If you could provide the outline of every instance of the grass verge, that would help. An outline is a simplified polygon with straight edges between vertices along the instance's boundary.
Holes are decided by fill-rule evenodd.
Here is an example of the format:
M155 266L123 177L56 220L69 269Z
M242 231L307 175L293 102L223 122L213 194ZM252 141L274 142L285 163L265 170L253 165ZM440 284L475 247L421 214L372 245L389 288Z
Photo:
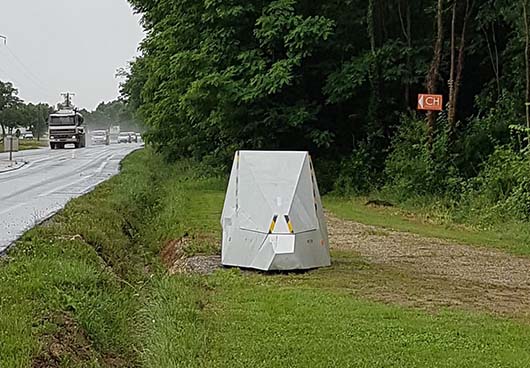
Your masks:
M268 275L231 269L218 271L208 276L186 274L170 276L161 266L160 251L167 242L187 236L193 240L187 246L186 255L218 253L220 233L219 219L226 179L208 174L195 165L183 162L168 166L149 150L134 153L124 161L122 173L85 197L74 200L55 219L27 233L0 266L0 367L46 366L51 367L305 367L310 366L351 367L527 367L530 363L527 342L530 338L529 326L523 322L456 310L441 310L436 313L367 301L357 291L363 287L359 272L369 266L351 252L334 253L334 267L306 273Z
M152 190L151 177L142 169L150 161L145 154L136 153L125 162L123 174L100 186L92 193L69 203L66 208L51 220L25 234L2 262L0 270L0 367L111 366L126 366L119 362L126 362L132 366L138 363L135 323L136 313L141 307L138 291L150 280L144 270L151 258L146 249L136 244L143 219L148 217L156 201L156 192Z
M23 139L19 140L19 151L29 150L34 149L43 148L48 146L48 141L46 140L36 141L38 140L21 140ZM3 141L1 142L0 143L0 152L4 152L4 145Z
M427 210L408 210L397 207L375 207L366 205L367 199L362 197L356 198L346 198L334 196L326 196L324 202L326 208L343 219L353 220L368 225L372 225L394 230L413 233L425 236L455 241L464 244L483 246L488 246L508 251L518 255L530 255L530 232L527 224L519 223L504 223L497 226L482 229L475 226L454 223L449 220L443 220L439 216Z

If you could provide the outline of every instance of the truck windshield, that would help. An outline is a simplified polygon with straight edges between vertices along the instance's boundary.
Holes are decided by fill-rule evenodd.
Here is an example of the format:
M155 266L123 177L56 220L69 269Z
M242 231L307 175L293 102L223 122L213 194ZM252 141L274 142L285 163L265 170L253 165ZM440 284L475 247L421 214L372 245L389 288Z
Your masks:
M65 116L63 117L51 117L50 120L50 125L54 126L65 125L75 125L75 121L74 116Z

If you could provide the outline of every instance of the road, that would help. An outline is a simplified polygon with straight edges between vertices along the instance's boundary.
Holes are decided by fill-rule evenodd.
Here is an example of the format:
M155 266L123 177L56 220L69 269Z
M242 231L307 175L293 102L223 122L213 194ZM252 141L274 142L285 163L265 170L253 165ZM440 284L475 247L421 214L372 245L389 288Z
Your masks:
M49 217L65 206L67 202L90 191L97 185L119 172L120 163L124 157L141 146L137 144L124 144L120 145L98 146L75 150L71 149L61 150L40 149L16 153L16 160L24 159L29 163L18 170L0 174L0 255L17 239L26 231ZM7 154L0 153L0 160L7 160Z

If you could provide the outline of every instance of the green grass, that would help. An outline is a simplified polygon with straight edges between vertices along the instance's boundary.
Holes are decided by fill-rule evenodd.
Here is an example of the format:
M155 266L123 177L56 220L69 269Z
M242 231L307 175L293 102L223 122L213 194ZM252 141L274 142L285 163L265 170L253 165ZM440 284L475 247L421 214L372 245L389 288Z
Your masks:
M212 337L207 356L208 361L219 362L219 366L279 366L302 367L314 366L355 367L485 367L501 361L504 366L516 365L523 366L530 362L530 354L526 348L526 340L530 334L526 327L482 317L455 313L442 313L436 316L404 309L370 303L344 295L298 285L294 287L278 282L266 281L261 278L251 279L229 274L217 276L212 282L224 291L214 296L211 308L214 317L209 320L208 330Z
M34 149L43 148L48 146L48 141L46 140L36 141L38 140L21 140L23 139L19 140L19 150L21 151ZM5 152L3 151L4 147L4 143L2 142L1 142L0 147L0 152Z
M49 144L47 140L39 140L41 141L35 140L20 140L19 143L19 149L22 150L27 150L48 147Z
M99 187L96 191L83 198L74 200L50 222L29 232L20 240L0 267L0 321L0 367L28 367L36 360L44 361L43 366L51 365L54 358L50 354L49 347L58 339L62 351L59 361L63 366L86 366L89 361L98 366L109 359L124 359L134 365L138 358L136 352L135 313L142 307L137 294L138 288L149 280L143 271L145 260L150 258L147 252L135 243L141 220L148 216L153 200L150 177L143 175L143 165L147 164L147 157L137 153L125 166L124 173ZM76 323L71 330L77 330L90 342L89 346L77 346L75 336L70 340L53 333L59 326L53 321L66 318L71 319ZM143 198L143 202L134 201L139 196Z
M219 222L226 180L185 161L169 166L147 149L133 154L124 161L122 173L85 197L74 200L53 221L27 233L0 266L0 367L29 367L43 361L65 367L437 367L526 367L530 365L530 330L525 322L452 309L430 312L366 300L361 291L379 271L350 252L333 253L334 267L305 273L275 274L249 273L231 269L220 270L211 276L168 275L160 264L159 253L165 243L186 235L192 239L186 254L211 254L219 251L220 227ZM442 231L404 220L397 215L381 219L381 213L361 208L342 213L349 205L333 198L326 198L327 206L341 215L379 224L408 227L408 231ZM55 356L49 344L58 341L64 345Z
M520 255L530 255L530 232L527 224L515 223L505 223L485 229L481 229L470 225L457 224L449 220L440 220L440 217L426 211L409 211L396 207L371 207L365 205L367 199L361 198L347 198L332 196L324 197L324 204L327 209L341 218L356 221L364 224L378 226L389 229L413 233L428 237L432 237L450 240L465 244L481 246L488 246L504 250Z
M334 367L526 367L530 362L530 353L526 347L530 332L527 326L478 314L443 312L435 315L409 309L372 303L342 293L318 289L305 284L290 285L288 277L265 276L261 275L247 276L233 270L220 272L208 278L182 277L167 278L160 282L157 295L150 306L147 343L148 351L144 361L146 367Z

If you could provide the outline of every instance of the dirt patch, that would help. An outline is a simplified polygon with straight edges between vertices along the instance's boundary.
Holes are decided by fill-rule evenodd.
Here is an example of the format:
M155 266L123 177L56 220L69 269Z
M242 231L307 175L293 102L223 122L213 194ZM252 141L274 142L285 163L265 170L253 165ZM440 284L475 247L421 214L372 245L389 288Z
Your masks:
M180 239L167 242L161 253L161 259L170 274L191 273L206 274L210 274L221 267L221 259L219 255L207 255L201 254L189 256L190 249L193 249L194 244L201 244L211 241L211 239L203 237L199 238L194 238L186 236Z
M33 360L32 367L37 368L48 368L59 367L67 365L78 365L84 363L92 363L98 361L97 353L93 350L92 345L85 333L72 318L66 315L59 315L51 318L46 322L53 324L55 331L49 335L45 335L43 339L45 346L40 355Z
M377 199L375 200L370 200L365 203L366 206L373 207L392 207L395 206L391 203L387 201L381 200L377 200Z
M446 241L364 225L351 221L342 220L327 214L331 246L339 255L341 251L355 252L366 265L356 272L357 280L350 283L358 282L354 289L377 300L431 309L435 308L452 307L477 310L530 319L530 258L518 257L496 250L456 244Z
M186 256L184 249L190 242L190 237L184 237L180 239L168 241L163 248L161 254L161 260L164 266L169 269L178 261Z

